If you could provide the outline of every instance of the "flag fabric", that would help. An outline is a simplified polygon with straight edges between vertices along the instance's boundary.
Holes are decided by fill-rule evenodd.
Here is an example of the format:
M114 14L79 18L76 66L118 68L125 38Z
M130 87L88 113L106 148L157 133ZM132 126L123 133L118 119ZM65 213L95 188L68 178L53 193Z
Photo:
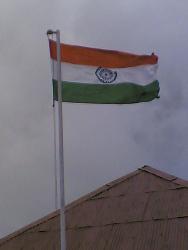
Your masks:
M63 44L61 44L61 54L62 92L63 102L88 103L113 104L125 104L143 102L147 102L159 97L159 83L156 76L158 65L158 58L155 54L147 55L137 55L123 52L85 47ZM51 61L52 61L53 85L53 92L54 100L58 100L57 65L56 41L49 40Z

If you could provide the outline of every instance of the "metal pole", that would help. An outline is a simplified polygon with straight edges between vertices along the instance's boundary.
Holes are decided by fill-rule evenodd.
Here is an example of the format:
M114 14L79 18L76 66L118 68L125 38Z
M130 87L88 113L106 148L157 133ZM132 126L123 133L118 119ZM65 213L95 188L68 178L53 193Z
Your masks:
M54 178L55 186L54 184L55 188L55 208L57 211L58 207L58 184L57 177L58 179L57 172L57 148L56 144L57 145L56 141L57 137L56 139L57 135L56 130L56 110L55 103L54 101L53 108L53 118L54 134Z
M53 31L48 29L47 33L48 37L50 35L56 34L56 38L57 66L57 70L58 90L58 120L59 140L59 157L60 177L60 232L61 246L61 250L66 250L66 233L65 212L65 202L64 173L64 160L63 139L63 123L62 102L62 89L61 68L61 49L60 36L60 32L59 30Z
M60 176L60 228L61 234L60 232L61 240L61 250L66 250L66 234L65 215L65 197L64 178L64 160L63 141L63 123L62 104L62 91L61 72L61 50L60 35L60 31L58 30L54 33L56 33L57 54L58 70L57 70L58 90L58 105L59 129L59 156Z

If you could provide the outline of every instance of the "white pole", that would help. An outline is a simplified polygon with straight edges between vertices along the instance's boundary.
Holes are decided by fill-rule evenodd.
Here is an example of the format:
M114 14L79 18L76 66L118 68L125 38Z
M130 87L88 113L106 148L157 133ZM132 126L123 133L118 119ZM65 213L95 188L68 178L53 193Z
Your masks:
M63 140L63 123L62 102L62 93L61 64L61 50L60 35L60 31L58 30L55 31L49 30L47 32L48 37L50 35L56 34L56 38L57 66L57 70L58 90L58 120L59 140L59 157L60 177L60 227L60 232L61 246L61 250L66 250L66 233L65 212L65 198L64 177L64 161Z
M56 33L57 54L58 70L57 69L58 88L58 107L59 127L59 157L60 177L60 228L61 246L61 250L66 250L66 234L65 215L65 197L64 178L64 161L63 142L63 123L62 104L62 91L61 72L61 50L60 35L60 31L58 30L54 33Z
M55 208L57 211L58 207L58 184L57 177L58 179L57 172L57 148L56 144L57 146L56 139L57 135L56 130L56 112L55 101L53 101L53 118L54 134L54 182L55 182L54 184L55 188L54 186L55 194Z

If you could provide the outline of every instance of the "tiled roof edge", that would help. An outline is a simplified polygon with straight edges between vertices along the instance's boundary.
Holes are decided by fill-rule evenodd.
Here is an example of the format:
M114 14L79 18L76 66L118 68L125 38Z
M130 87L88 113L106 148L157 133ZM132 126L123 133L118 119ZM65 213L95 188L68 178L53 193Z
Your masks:
M187 187L188 189L188 181L177 177L169 174L163 171L158 170L153 168L150 166L149 166L146 165L141 168L139 168L139 170L144 171L159 177L168 181L173 182L173 183L181 186L182 187Z
M66 211L78 205L79 205L85 201L90 199L95 196L105 191L110 188L111 188L128 179L140 173L141 171L138 169L134 171L109 183L106 184L94 191L72 202L66 206ZM22 228L11 234L0 239L0 246L4 244L8 241L26 232L27 231L32 229L58 216L59 216L59 210L58 210L54 212L53 212L38 220Z
M89 200L94 197L108 190L113 187L130 178L142 172L138 169L124 176L119 178L104 185L96 190L92 192L87 194L79 199L76 200L72 202L66 206L66 210L68 210L76 206L81 204L83 202L87 200Z
M164 172L157 169L155 169L149 166L146 165L141 168L139 169L142 171L144 171L154 175L162 178L169 181L172 181L178 178L174 176Z
M29 224L26 226L20 229L13 233L9 234L9 235L4 237L0 239L0 246L4 244L6 242L26 232L27 231L28 231L54 218L59 215L59 210L56 211L51 213L41 218L30 224Z

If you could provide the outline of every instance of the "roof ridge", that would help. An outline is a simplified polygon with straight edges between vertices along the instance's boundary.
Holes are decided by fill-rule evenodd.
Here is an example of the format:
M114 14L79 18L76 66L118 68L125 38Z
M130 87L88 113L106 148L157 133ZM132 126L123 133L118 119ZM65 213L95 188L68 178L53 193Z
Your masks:
M162 171L158 169L152 168L151 166L145 165L143 167L139 168L139 170L144 171L148 173L152 174L166 180L171 182L182 187L184 187L188 188L188 181L167 173L167 172Z
M66 210L68 210L76 206L81 204L81 203L90 199L108 190L124 181L132 177L133 177L138 174L141 173L140 169L137 169L128 174L110 182L89 193L76 200L72 202L66 206Z
M158 169L152 168L151 166L145 165L143 167L139 168L141 171L144 171L154 175L162 178L169 181L173 181L173 180L177 179L177 177L167 173Z

